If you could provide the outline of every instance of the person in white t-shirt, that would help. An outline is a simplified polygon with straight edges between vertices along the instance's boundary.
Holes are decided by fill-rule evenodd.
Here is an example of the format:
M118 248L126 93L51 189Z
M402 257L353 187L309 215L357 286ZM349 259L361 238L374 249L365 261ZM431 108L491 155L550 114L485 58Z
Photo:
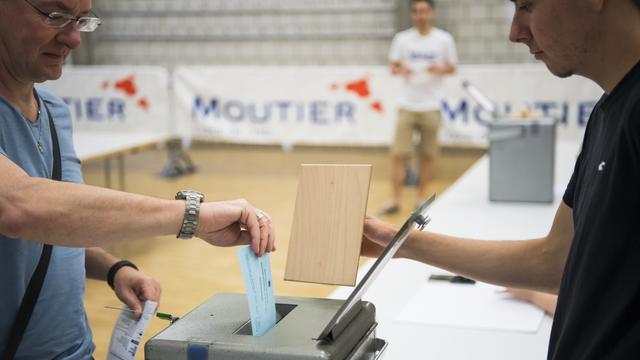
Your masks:
M455 73L458 61L456 47L452 34L431 25L435 15L435 4L433 0L410 0L413 27L396 34L392 42L389 55L390 69L392 74L403 77L404 83L399 105L395 139L391 149L392 155L391 179L392 183L392 200L382 209L381 214L388 215L398 212L405 172L405 162L413 151L413 131L419 131L421 136L420 168L418 190L418 201L424 200L427 183L431 175L433 163L438 154L437 136L440 124L441 90L444 76Z

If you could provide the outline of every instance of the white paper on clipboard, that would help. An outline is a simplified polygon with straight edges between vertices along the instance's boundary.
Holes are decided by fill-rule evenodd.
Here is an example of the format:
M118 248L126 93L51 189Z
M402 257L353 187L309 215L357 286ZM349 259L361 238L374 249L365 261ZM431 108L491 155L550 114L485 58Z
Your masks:
M426 281L416 294L398 314L396 321L438 326L533 333L537 332L544 317L544 311L531 304L518 300L507 294L502 292L504 288L484 283L468 284L457 284L444 281Z

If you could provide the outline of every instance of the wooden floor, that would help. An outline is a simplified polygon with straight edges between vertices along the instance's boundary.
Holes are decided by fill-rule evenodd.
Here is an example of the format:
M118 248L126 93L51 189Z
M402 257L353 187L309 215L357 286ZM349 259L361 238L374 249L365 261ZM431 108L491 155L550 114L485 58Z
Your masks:
M271 215L276 226L278 251L270 255L276 295L324 297L334 289L330 286L283 281L288 240L294 209L299 163L361 163L374 165L367 213L375 214L388 199L390 194L388 153L382 149L351 149L299 148L286 153L277 147L210 145L197 146L189 152L198 167L197 173L171 180L160 178L159 173L167 156L162 150L144 152L126 157L126 191L171 199L177 190L188 188L204 192L208 200L245 198ZM197 239L179 240L174 237L160 237L110 245L106 249L119 257L132 260L146 273L156 278L162 285L162 295L159 311L181 317L213 294L221 292L244 292L243 284L235 249L215 248ZM112 329L119 311L104 309L104 306L121 306L119 302L106 283L89 280L86 287L86 307L96 346L95 359L105 359ZM483 153L477 150L445 149L436 167L435 179L429 184L429 192L441 193ZM83 165L86 183L101 186L105 184L102 162L98 161ZM404 193L401 213L385 220L400 224L415 205L415 190L409 187ZM169 325L166 321L153 319L144 340ZM136 358L144 359L142 348Z

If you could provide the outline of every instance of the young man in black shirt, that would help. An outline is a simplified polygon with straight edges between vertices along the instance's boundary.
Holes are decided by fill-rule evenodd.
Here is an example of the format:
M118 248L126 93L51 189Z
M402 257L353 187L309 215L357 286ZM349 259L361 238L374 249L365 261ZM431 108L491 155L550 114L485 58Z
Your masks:
M400 251L399 256L431 264L482 281L555 293L559 296L549 348L548 359L640 359L640 50L640 0L514 0L516 7L510 37L511 41L522 43L558 77L580 75L595 81L605 92L592 114L586 131L582 150L548 235L542 238L522 241L478 241L425 232L412 234ZM395 227L369 217L365 223L363 253L374 257L396 232Z

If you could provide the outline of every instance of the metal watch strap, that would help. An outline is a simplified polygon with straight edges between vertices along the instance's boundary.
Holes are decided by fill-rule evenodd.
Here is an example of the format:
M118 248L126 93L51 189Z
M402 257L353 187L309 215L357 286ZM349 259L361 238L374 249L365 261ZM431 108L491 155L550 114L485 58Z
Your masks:
M199 216L200 205L204 200L204 195L200 192L188 190L184 190L177 193L175 199L178 200L185 200L185 211L181 228L176 237L182 239L189 239L193 237L197 229Z

